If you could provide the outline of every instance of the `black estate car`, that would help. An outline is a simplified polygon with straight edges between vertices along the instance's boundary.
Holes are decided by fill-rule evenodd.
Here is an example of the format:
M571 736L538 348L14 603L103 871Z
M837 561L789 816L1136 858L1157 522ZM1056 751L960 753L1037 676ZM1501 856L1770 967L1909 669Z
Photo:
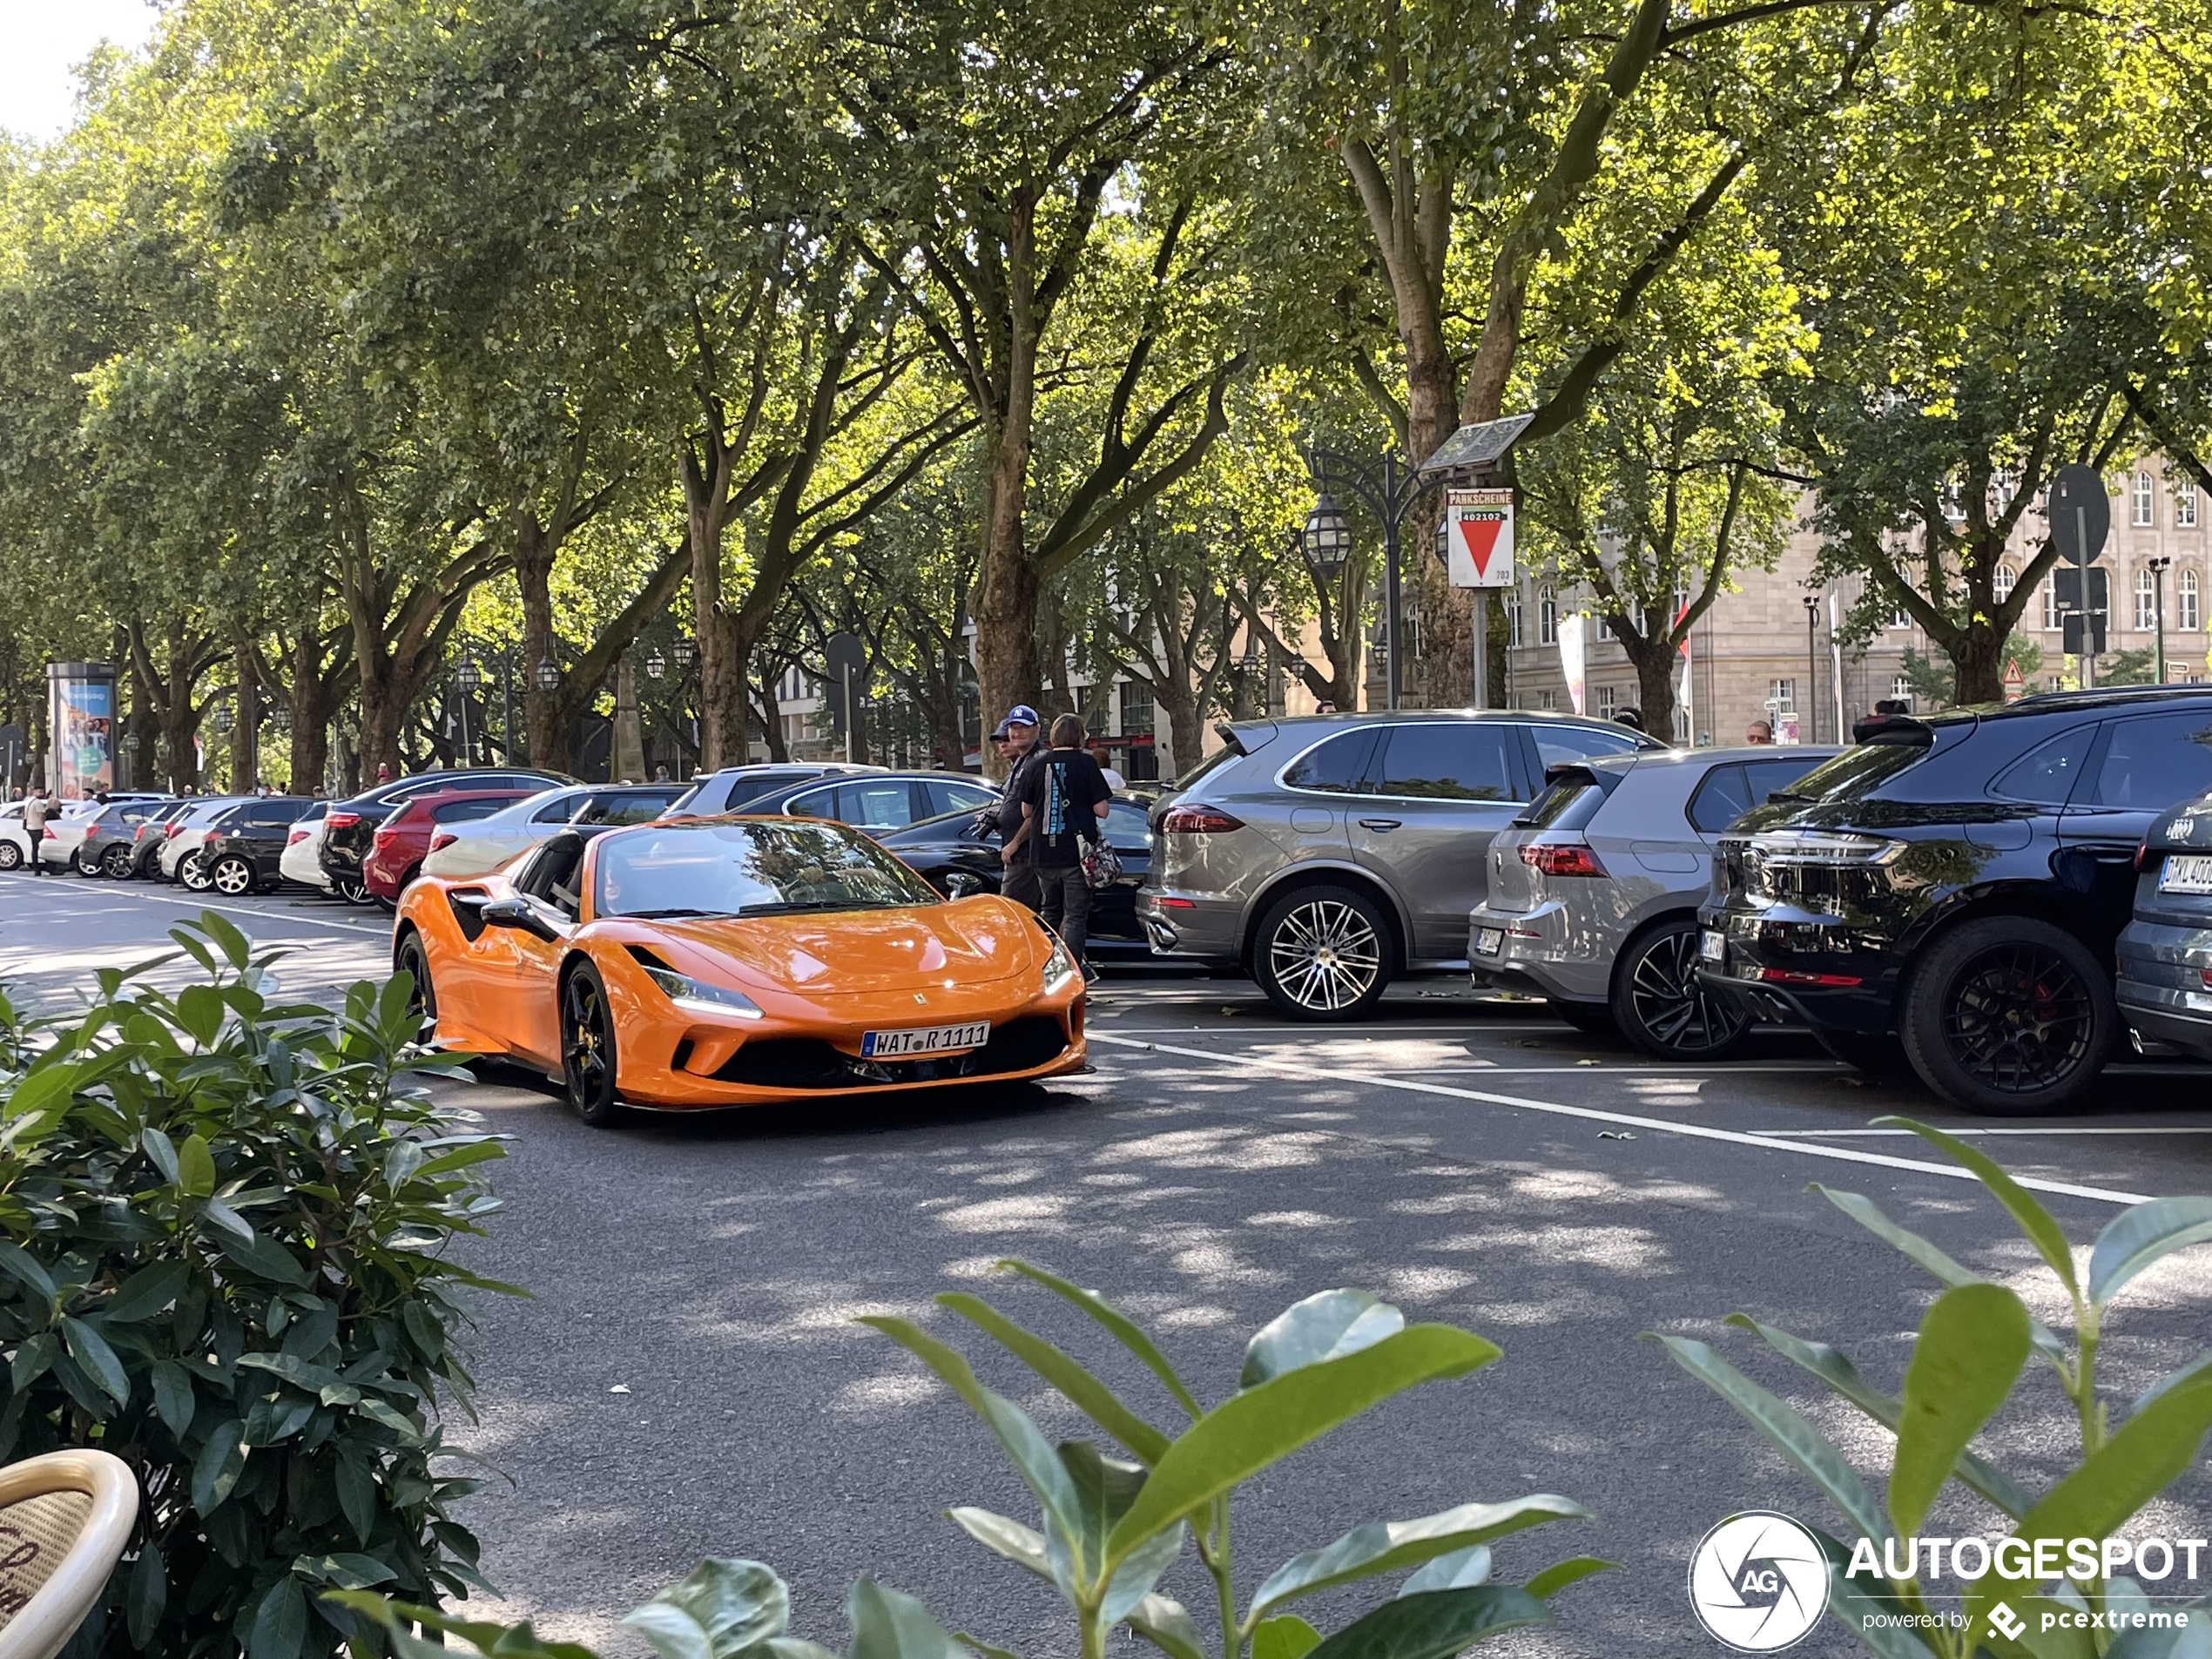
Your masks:
M237 806L214 822L199 853L212 889L227 896L239 896L276 885L281 879L279 865L293 825L316 803L306 797L275 796L257 798Z
M1112 887L1093 894L1088 954L1101 960L1150 960L1149 939L1136 913L1136 895L1150 867L1152 839L1144 803L1116 798L1110 801L1105 836L1118 855L1123 873ZM1003 873L995 828L977 826L975 813L961 809L880 834L879 841L941 892L951 894L955 877L967 877L966 891L1000 892Z
M330 879L333 892L349 904L365 904L369 897L362 873L362 862L373 847L375 830L398 806L420 795L456 790L498 788L510 786L536 790L578 781L565 775L525 768L436 770L386 782L348 799L331 804L326 817L327 827L319 854L320 867Z
M1772 1015L1802 1019L1838 1057L1876 1069L1903 1058L1938 1093L1969 1111L2012 1115L2062 1109L2083 1095L2108 1058L2123 1028L2114 990L2114 946L2135 898L2137 847L2153 820L2171 806L2212 788L2212 688L2159 687L2040 695L2003 708L1897 720L1740 819L1722 842L1703 920L1701 981Z

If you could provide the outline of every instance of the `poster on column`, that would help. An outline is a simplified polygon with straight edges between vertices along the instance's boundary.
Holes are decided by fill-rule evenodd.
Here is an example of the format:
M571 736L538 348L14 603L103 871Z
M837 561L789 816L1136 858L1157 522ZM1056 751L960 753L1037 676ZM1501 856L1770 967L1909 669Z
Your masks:
M1447 525L1447 556L1448 578L1453 586L1463 588L1509 588L1514 584L1514 493L1510 489L1454 489L1447 491L1445 514Z
M48 787L63 801L87 799L114 786L112 730L115 703L115 671L103 664L56 663L48 664L49 715L51 747Z

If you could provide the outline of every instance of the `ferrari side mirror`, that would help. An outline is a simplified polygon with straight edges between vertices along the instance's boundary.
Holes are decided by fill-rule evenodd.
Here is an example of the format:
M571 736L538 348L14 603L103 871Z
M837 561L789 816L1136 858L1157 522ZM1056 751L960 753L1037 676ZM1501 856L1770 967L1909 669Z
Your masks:
M526 932L544 941L554 942L563 935L535 907L521 898L508 898L484 903L478 913L482 924L487 927L513 928Z
M984 891L984 886L978 877L966 873L954 873L948 877L947 886L948 896L955 900L973 896Z

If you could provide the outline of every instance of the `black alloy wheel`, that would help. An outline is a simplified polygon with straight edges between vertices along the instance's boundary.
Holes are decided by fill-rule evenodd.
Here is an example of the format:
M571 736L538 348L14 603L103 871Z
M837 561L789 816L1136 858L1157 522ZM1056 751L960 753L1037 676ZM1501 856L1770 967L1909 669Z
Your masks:
M333 876L332 891L342 901L350 906L361 906L368 903L370 895L364 879L359 873L341 873Z
M2094 1083L2113 1051L2120 1027L2110 970L2083 941L2050 923L2007 916L1968 922L1928 946L1908 983L1902 1035L1913 1066L1932 1089L1965 1109L1987 1115L2022 1115L2060 1111L2075 1103Z
M1365 1016L1380 999L1392 977L1388 925L1376 906L1361 894L1338 886L1298 888L1275 902L1262 917L1252 947L1253 968L1260 986L1279 1011L1296 1020L1337 1022Z
M226 897L247 896L254 890L256 880L252 864L243 856L231 853L218 860L209 871L209 880L214 889Z
M408 1000L409 1010L421 1017L422 1033L426 1037L436 1022L437 1012L435 988L421 937L410 927L403 935L395 954L395 972L407 972L412 981Z
M605 1128L620 1123L625 1116L617 1093L617 1057L614 1026L603 980L590 962L580 962L563 980L561 993L561 1035L565 1100L572 1111L587 1124Z
M1734 999L1703 988L1696 976L1702 930L1692 918L1679 918L1657 923L1633 937L1615 961L1611 1005L1615 1022L1633 1045L1656 1058L1721 1060L1740 1049L1750 1023L1748 1011Z
M118 880L127 880L132 873L132 847L127 843L116 843L106 849L100 858L100 868L106 877Z

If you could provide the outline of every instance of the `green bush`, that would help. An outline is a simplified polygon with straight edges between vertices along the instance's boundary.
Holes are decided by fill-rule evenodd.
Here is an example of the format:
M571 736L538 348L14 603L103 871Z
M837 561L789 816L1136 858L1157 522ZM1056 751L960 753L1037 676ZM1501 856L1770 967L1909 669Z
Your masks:
M1109 1631L1122 1623L1173 1659L1441 1659L1505 1631L1552 1622L1548 1596L1608 1564L1585 1556L1559 1561L1520 1584L1491 1582L1492 1541L1553 1521L1587 1515L1580 1505L1549 1494L1467 1505L1410 1521L1366 1523L1278 1566L1240 1603L1230 1527L1231 1499L1238 1486L1380 1401L1426 1381L1463 1376L1500 1357L1494 1344L1453 1325L1406 1324L1397 1309L1361 1291L1332 1289L1297 1303L1251 1339L1234 1393L1208 1410L1136 1323L1095 1295L1033 1265L1001 1264L1060 1297L1096 1323L1155 1377L1184 1422L1177 1435L1157 1426L1072 1357L971 1294L941 1293L936 1301L982 1331L1058 1392L1134 1460L1107 1456L1089 1440L1049 1444L1025 1411L982 1384L960 1353L902 1319L866 1318L921 1358L987 1425L1040 1506L1040 1528L976 1507L954 1508L949 1517L986 1548L1051 1582L1069 1606L1083 1659L1103 1655ZM668 1659L838 1659L820 1646L785 1636L789 1600L780 1579L759 1562L712 1560L624 1619ZM1010 1653L972 1635L949 1635L916 1601L862 1577L846 1602L854 1635L849 1659L1014 1659ZM587 1648L540 1642L529 1627L474 1623L368 1594L333 1598L382 1624L400 1659L432 1659L442 1650L415 1634L409 1623L464 1639L493 1659L594 1659ZM1326 1638L1288 1607L1312 1593L1394 1572L1406 1574L1393 1596ZM1213 1628L1203 1634L1188 1610L1157 1587L1189 1541L1215 1595Z
M1885 1502L1880 1504L1839 1450L1797 1411L1694 1339L1660 1336L1676 1361L1721 1394L1823 1492L1854 1534L1901 1568L1944 1487L1952 1481L2004 1514L2020 1540L2108 1539L2192 1466L2212 1421L2212 1353L2160 1381L2128 1405L2119 1426L2098 1386L2096 1360L2114 1298L2136 1275L2171 1251L2212 1238L2212 1197L2169 1197L2128 1207L2101 1231L2083 1275L2058 1222L1995 1162L1946 1133L1906 1118L1876 1120L1916 1131L1966 1168L2002 1205L2061 1286L2071 1309L2070 1340L2047 1328L2011 1289L1984 1280L1855 1192L1814 1189L1946 1286L1925 1315L1898 1396L1878 1389L1836 1347L1786 1332L1738 1312L1728 1316L1897 1438ZM1854 1547L1813 1528L1832 1562L1831 1609L1840 1622L1881 1659L1965 1659L1983 1650L2010 1659L2181 1659L2172 1629L2125 1628L2114 1639L2068 1623L2044 1631L2040 1616L2132 1611L2148 1606L2141 1584L2124 1574L2050 1578L2054 1590L1989 1572L1966 1583L1964 1629L1911 1629L1939 1608L1920 1577L1849 1573ZM2079 1456L2067 1474L2039 1497L1969 1447L2009 1399L2031 1355L2051 1367L2078 1424ZM2028 1631L2015 1641L1997 1634L1988 1618L2001 1596ZM2210 1599L2195 1603L2195 1642L2212 1615Z
M145 1500L132 1548L74 1650L289 1659L330 1653L354 1621L320 1599L327 1588L379 1586L423 1601L464 1595L477 1578L475 1540L448 1512L475 1483L439 1473L441 1399L465 1405L471 1382L451 1347L466 1287L504 1290L443 1258L446 1248L495 1208L480 1167L502 1147L429 1098L423 1082L442 1062L415 1049L407 981L353 986L338 1010L276 1003L271 961L213 914L171 934L207 976L171 995L145 987L145 968L100 973L98 996L80 1018L30 1021L0 997L0 1345L10 1357L10 1393L0 1415L0 1460L91 1445L120 1455L138 1474Z

